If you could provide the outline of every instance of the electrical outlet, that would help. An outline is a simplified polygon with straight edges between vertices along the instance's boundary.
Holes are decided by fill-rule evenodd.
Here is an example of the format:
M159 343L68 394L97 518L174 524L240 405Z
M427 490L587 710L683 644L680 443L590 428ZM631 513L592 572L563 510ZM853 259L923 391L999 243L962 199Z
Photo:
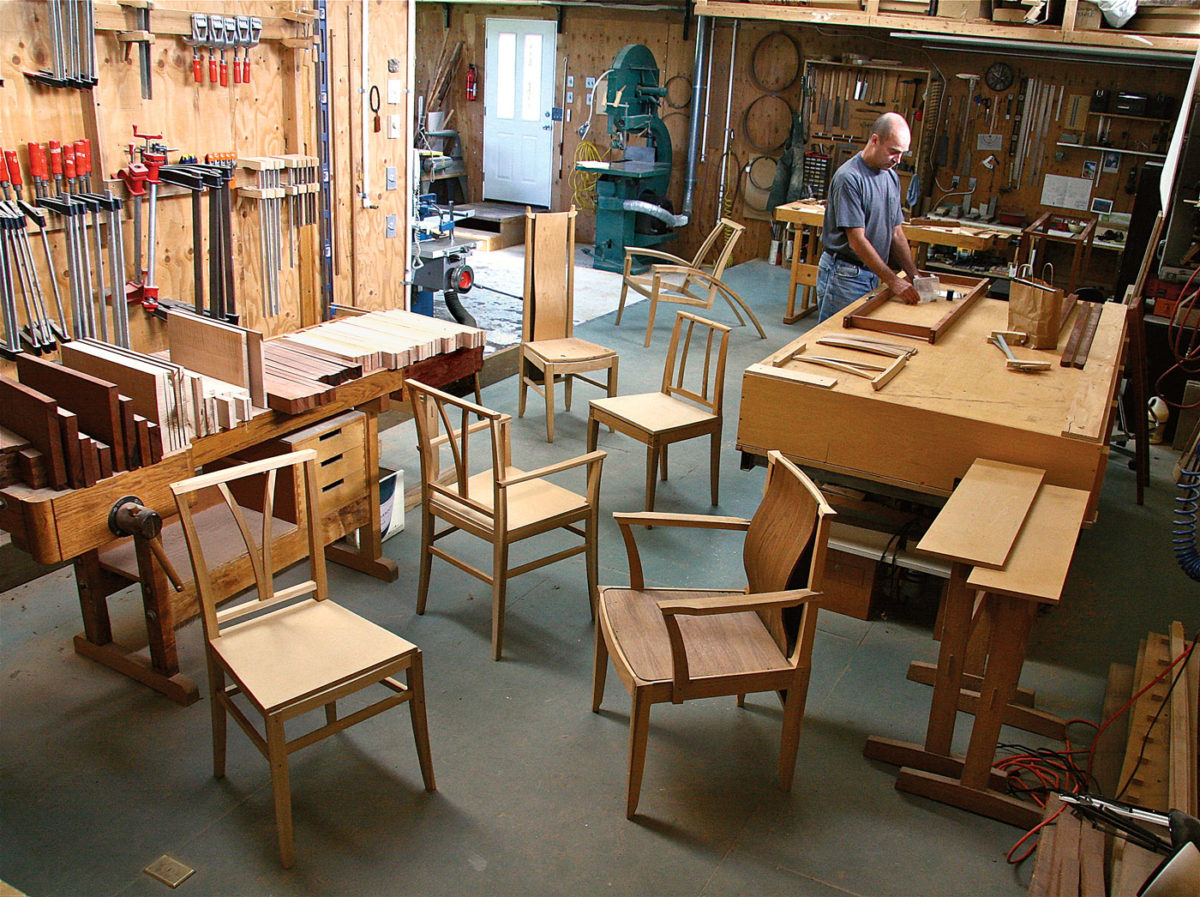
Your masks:
M951 178L950 189L953 190L957 188L959 183L959 176L954 174Z
M591 106L593 102L593 92L588 92L586 96L586 105Z
M397 168L394 166L387 166L385 169L385 189L389 191L393 191L397 189Z
M397 235L397 216L394 214L388 214L385 219L385 238L395 238Z
M574 92L571 90L567 90L565 96L565 103L570 104L574 102Z
M976 188L977 180L974 176L968 179L967 190L969 192L973 192Z
M589 76L585 78L585 85L586 89L591 90L595 87L596 81L595 77Z
M569 74L566 79L566 88L572 88L576 85L574 83L575 81L575 76Z
M403 102L403 79L388 78L387 81L387 103L393 105Z
M392 114L388 116L388 139L398 139L401 134L401 116L398 114Z

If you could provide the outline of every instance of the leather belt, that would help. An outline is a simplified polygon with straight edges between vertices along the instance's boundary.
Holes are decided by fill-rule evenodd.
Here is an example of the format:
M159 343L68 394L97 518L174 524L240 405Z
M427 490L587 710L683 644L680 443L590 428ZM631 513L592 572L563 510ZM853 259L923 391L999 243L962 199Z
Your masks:
M857 258L826 250L825 253L829 255L836 260L845 262L859 267L863 267L863 263Z

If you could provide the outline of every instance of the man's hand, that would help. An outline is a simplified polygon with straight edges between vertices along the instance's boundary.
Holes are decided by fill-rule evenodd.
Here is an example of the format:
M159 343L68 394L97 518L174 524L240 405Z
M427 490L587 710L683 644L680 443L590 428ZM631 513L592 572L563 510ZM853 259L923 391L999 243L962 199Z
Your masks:
M889 285L893 298L906 304L912 305L920 303L920 297L911 281L896 276Z

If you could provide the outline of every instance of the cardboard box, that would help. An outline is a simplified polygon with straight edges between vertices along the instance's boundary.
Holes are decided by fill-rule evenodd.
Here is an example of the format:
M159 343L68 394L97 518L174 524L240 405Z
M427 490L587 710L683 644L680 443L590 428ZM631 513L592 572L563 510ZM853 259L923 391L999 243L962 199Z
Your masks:
M936 17L964 20L974 20L978 19L987 20L991 19L992 7L991 0L938 0Z
M1087 0L1079 0L1077 8L1074 26L1075 30L1099 30L1102 26L1103 16L1098 6Z

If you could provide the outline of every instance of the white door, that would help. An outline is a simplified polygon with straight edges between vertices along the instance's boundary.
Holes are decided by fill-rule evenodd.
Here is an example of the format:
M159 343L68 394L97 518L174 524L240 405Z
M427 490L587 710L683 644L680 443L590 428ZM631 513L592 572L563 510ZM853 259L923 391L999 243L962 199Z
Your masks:
M550 206L553 165L554 127L553 123L556 22L543 20L487 18L484 77L484 95L483 198L546 207Z

